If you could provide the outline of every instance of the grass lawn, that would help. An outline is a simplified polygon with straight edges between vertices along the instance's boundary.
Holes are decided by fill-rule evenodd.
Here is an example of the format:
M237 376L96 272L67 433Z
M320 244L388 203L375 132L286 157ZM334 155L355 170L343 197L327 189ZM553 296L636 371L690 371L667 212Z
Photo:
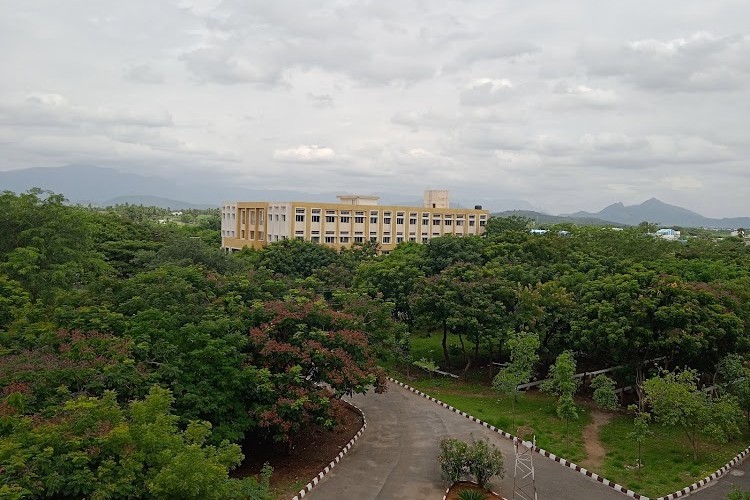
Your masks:
M689 442L683 431L655 424L651 424L652 435L642 449L643 468L639 479L637 469L637 444L627 436L632 430L632 419L624 416L618 416L601 428L600 437L606 451L606 458L601 470L596 472L613 481L626 486L630 489L653 498L674 492L709 475L725 464L746 447L750 439L750 434L746 429L744 436L725 445L704 439L701 439L697 463L693 461L692 452Z
M694 463L689 442L681 430L666 428L656 423L651 424L653 435L643 447L642 454L644 466L640 479L637 472L637 445L628 435L632 430L632 417L617 414L611 421L601 427L600 438L606 452L604 463L595 472L634 491L652 497L669 494L707 476L724 465L750 443L750 431L746 428L743 436L727 444L720 444L705 439L701 440L698 463ZM470 371L467 381L440 377L430 379L419 368L411 367L411 375L419 378L408 383L428 394L508 432L514 433L510 399L489 388L490 375L487 368ZM570 424L567 443L564 423L555 414L555 398L538 392L531 392L520 397L516 409L516 427L526 424L535 430L538 446L579 464L586 458L582 430L590 421L589 411L585 406L579 405L579 420ZM436 333L429 337L415 336L412 340L412 355L415 360L422 358L432 359L442 368L456 374L461 374L463 366L462 354L454 349L451 365L445 366L441 344L441 335ZM402 366L388 365L396 378L406 382ZM458 345L458 339L450 335L448 345ZM467 342L467 351L472 346Z

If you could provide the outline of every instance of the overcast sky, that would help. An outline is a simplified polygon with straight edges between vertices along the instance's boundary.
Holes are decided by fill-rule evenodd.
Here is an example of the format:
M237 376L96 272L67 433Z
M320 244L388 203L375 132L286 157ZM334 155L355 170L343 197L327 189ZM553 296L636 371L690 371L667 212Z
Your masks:
M0 170L85 162L139 173L227 178L248 186L310 191L393 192L417 199L424 188L449 188L456 197L515 198L554 212L600 209L612 202L638 203L653 196L713 216L750 215L750 4L748 0L575 1L423 0L330 1L326 0L116 0L0 0Z

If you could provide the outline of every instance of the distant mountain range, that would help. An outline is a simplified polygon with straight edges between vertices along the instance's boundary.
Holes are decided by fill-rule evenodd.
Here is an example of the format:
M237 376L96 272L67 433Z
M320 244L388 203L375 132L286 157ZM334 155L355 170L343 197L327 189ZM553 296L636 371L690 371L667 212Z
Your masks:
M220 181L192 180L190 176L184 175L175 180L154 176L148 176L124 172L111 168L86 165L71 165L58 167L41 167L0 172L0 190L23 192L33 187L37 187L65 195L71 202L104 206L120 203L151 205L176 209L217 207L225 200L268 201L334 201L337 193L310 193L288 190L248 189L240 184ZM750 227L750 217L712 219L686 209L665 203L653 198L639 205L627 206L617 202L596 213L582 212L557 216L542 213L525 201L501 198L478 198L474 199L452 199L452 206L473 207L476 203L505 215L521 215L543 222L575 222L581 224L612 225L636 225L644 221L653 222L665 226L725 228ZM384 194L380 203L395 205L404 200ZM420 204L416 199L414 205Z
M583 225L606 226L612 227L615 226L628 225L618 222L605 220L593 217L579 217L559 215L561 216L552 215L536 211L524 210L506 210L501 212L494 212L493 215L501 217L509 217L513 216L531 219L538 223L545 224L554 224L569 223Z
M719 219L705 217L697 213L684 208L665 203L655 198L652 198L638 205L626 206L622 203L615 203L596 213L582 211L565 216L578 219L583 218L591 218L602 219L628 225L636 225L644 221L656 223L663 226L672 226L718 228L727 228L750 227L750 217L723 218Z

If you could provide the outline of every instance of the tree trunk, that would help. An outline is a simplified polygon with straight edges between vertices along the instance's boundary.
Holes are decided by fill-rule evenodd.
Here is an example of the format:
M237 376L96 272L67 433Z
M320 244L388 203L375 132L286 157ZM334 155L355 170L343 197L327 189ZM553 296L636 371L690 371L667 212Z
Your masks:
M489 346L489 368L490 382L491 384L494 378L493 355L493 345L490 341Z
M638 477L640 480L641 476L641 469L642 465L641 452L641 443L639 439L638 444Z
M447 345L447 323L444 318L442 322L443 336L442 341L442 345L446 367L448 369L450 362L449 355Z
M459 330L458 334L462 349L463 357L465 363L467 359L467 355L465 346L463 338L461 333Z

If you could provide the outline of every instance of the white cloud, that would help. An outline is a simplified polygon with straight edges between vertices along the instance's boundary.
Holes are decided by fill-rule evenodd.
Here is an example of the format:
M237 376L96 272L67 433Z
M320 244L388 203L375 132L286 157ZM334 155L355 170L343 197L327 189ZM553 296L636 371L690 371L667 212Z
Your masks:
M273 154L274 159L286 162L299 162L308 163L329 162L337 158L336 152L332 148L315 145L301 145L296 147L282 150L275 150Z
M468 106L485 106L494 104L505 98L514 87L513 83L508 79L499 79L481 78L473 81L465 87L461 94L460 99L461 104Z
M673 176L669 177L666 177L661 180L668 185L675 190L698 190L704 187L704 183L692 176Z

